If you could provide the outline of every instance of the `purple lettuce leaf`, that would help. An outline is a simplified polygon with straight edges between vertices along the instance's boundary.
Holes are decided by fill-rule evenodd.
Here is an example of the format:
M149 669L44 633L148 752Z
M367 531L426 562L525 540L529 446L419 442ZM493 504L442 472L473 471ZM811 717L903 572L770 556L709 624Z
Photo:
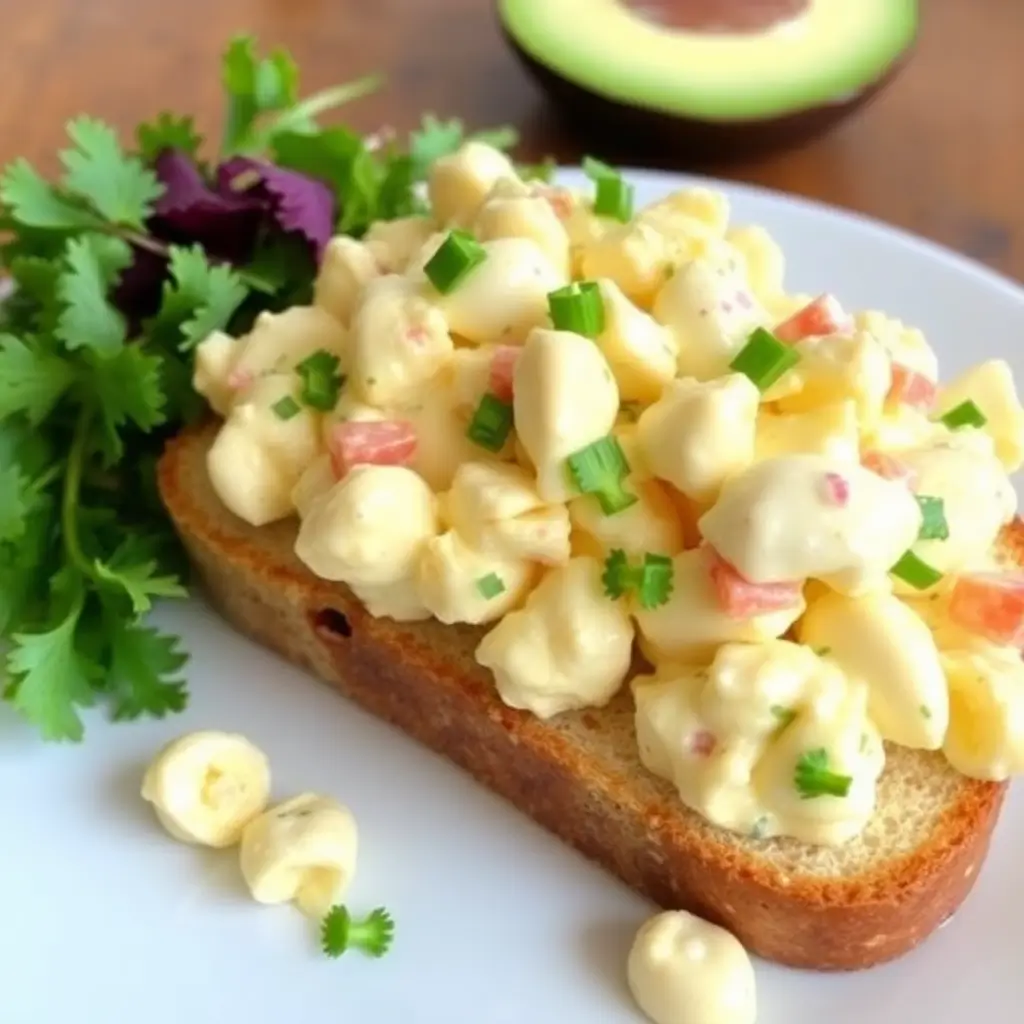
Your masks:
M210 256L236 263L245 263L252 254L261 223L267 210L267 204L256 195L224 194L211 188L192 159L181 151L165 150L155 161L154 170L166 190L156 203L149 227L155 235L165 241L183 244L200 243Z
M322 182L295 171L284 169L265 161L246 157L235 157L220 166L217 173L217 190L219 195L229 199L262 200L279 228L286 232L297 234L307 241L319 261L326 246L333 234L337 211L332 190Z

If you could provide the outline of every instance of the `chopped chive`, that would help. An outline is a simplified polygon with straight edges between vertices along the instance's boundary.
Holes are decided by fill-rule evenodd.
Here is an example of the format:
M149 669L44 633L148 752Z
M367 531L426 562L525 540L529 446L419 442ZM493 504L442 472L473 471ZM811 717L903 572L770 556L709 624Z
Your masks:
M949 529L944 509L944 500L940 497L925 495L915 495L916 499L921 509L922 515L922 523L918 537L922 540L946 540L949 536Z
M924 718L929 719L932 717L932 713L930 709L927 705L922 704L920 707L920 713Z
M891 573L911 586L919 590L924 590L938 583L944 577L942 573L917 556L912 550L908 550L891 569Z
M582 163L582 169L584 174L591 180L596 182L604 178L612 177L610 178L620 177L619 173L615 168L604 162L589 156L584 156Z
M489 600L505 592L506 588L504 582L497 574L492 572L476 580L477 588L482 597Z
M669 556L649 553L645 553L643 563L640 568L637 588L638 602L642 608L649 610L666 604L670 598L674 587L674 562Z
M301 408L298 402L290 396L285 396L271 406L273 411L281 420L287 421L293 418L301 412Z
M625 552L621 549L613 549L606 558L602 580L606 596L615 600L631 592L635 593L639 606L649 610L667 603L671 596L674 585L674 562L669 556L646 552L640 566L632 566Z
M450 294L466 277L471 271L485 261L487 253L470 233L459 230L452 230L445 239L424 267L424 272L436 290L442 294Z
M511 404L502 401L490 392L484 394L475 411L467 431L468 438L474 443L490 452L498 452L503 448L513 427L513 408Z
M730 364L730 369L745 375L763 392L799 362L800 356L795 348L782 342L766 329L757 327L750 335L747 343Z
M823 747L804 753L797 763L794 781L802 799L811 799L826 795L841 797L847 797L853 780L851 776L839 774L830 770L828 754Z
M832 648L829 646L822 646L814 649L814 653L819 657L826 657L832 653Z
M984 427L988 420L974 401L968 399L948 411L939 418L942 423L952 430L956 430L966 427Z
M634 187L622 178L600 177L596 182L593 211L596 215L610 218L625 223L632 219L634 204Z
M518 175L525 181L540 181L546 183L552 182L557 168L557 162L553 156L547 156L537 164L519 164L516 168Z
M622 482L631 470L618 441L613 435L608 435L570 455L566 460L568 475L575 488L581 493L596 495L604 515L613 515L630 507L638 501L637 496L625 490Z
M573 283L549 293L548 300L550 318L555 329L575 332L585 337L597 338L605 330L605 308L599 285L595 282L585 281Z
M326 412L333 410L338 400L345 377L338 372L340 361L338 357L324 349L320 349L299 363L296 368L301 380L300 399L301 403L316 410Z

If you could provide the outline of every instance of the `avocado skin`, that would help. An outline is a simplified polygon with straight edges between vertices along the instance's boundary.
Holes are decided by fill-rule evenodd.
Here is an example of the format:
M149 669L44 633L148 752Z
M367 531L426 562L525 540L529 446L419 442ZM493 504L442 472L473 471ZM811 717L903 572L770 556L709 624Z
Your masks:
M764 155L801 144L821 135L877 97L899 73L915 50L916 39L879 79L840 102L821 105L779 117L760 120L714 121L673 115L605 98L560 76L526 52L498 18L500 31L519 61L552 100L569 129L607 156L620 153L628 159L642 159L651 165L672 167Z

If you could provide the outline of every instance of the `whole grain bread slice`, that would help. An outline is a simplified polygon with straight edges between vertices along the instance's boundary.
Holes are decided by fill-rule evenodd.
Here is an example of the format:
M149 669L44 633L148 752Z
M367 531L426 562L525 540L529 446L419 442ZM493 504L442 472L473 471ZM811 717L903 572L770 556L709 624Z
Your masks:
M347 588L318 579L293 556L294 521L256 529L229 514L211 489L204 460L217 428L213 424L187 431L170 443L158 469L162 498L214 605L236 628L326 680L346 696L450 759L570 844L661 906L689 909L730 929L754 954L792 966L817 969L860 969L897 957L914 947L954 913L971 889L985 857L1006 786L967 779L953 770L941 755L888 746L876 814L861 837L840 848L815 847L785 838L757 841L720 830L681 805L670 784L648 773L638 762L629 687L606 708L562 715L548 723L502 704L487 672L475 663L472 653L483 631L431 622L408 624L370 617ZM1007 558L1024 566L1024 525L1016 521L1003 538Z

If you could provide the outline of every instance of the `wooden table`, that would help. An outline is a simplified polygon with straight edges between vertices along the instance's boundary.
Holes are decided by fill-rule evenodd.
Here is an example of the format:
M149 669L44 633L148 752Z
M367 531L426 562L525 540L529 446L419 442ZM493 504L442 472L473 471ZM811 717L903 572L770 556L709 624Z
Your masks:
M403 130L415 125L424 109L461 117L474 127L509 122L521 129L523 158L552 153L564 160L577 160L581 152L521 70L499 36L489 0L29 0L0 0L0 161L22 154L53 172L66 118L85 111L127 128L165 105L197 113L202 126L212 131L219 122L218 55L228 35L241 30L255 32L264 44L284 44L299 60L309 90L380 68L390 76L387 90L348 109L347 118L366 131L387 123ZM916 230L1024 281L1024 4L1018 0L921 0L926 13L923 35L910 67L876 103L826 137L799 150L730 166L699 169L823 199Z

